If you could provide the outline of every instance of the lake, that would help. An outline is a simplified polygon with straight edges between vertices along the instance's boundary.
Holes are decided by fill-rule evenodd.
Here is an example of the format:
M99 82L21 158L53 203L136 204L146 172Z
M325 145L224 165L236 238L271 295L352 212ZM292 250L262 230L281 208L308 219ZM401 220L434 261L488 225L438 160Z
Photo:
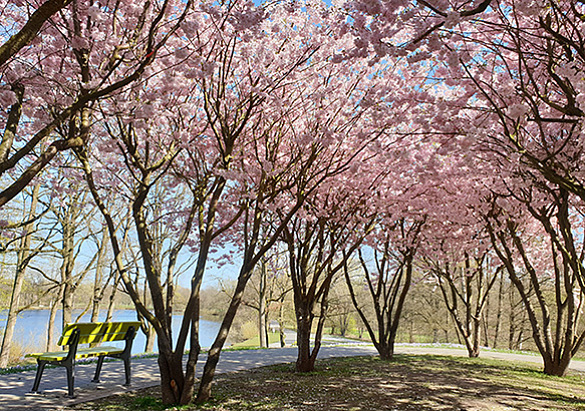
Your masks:
M49 310L41 309L39 310L28 310L21 313L17 320L13 340L18 344L24 347L24 352L33 352L44 351L45 346L49 314ZM209 347L213 342L220 327L219 323L204 320L200 320L200 345L203 347ZM116 310L113 315L113 321L136 321L136 312L133 310ZM146 340L145 335L139 330L134 341L132 353L135 354L144 352ZM182 315L173 315L173 336L178 335ZM55 343L59 337L62 326L61 310L57 315L55 327L56 330ZM5 325L7 311L0 311L0 326L2 329L0 335L0 342L3 335L3 329ZM90 314L88 313L79 320L81 322L86 322L90 321ZM81 312L74 310L73 315L74 320ZM100 317L100 321L105 321L105 312ZM154 350L157 351L157 345L155 341Z

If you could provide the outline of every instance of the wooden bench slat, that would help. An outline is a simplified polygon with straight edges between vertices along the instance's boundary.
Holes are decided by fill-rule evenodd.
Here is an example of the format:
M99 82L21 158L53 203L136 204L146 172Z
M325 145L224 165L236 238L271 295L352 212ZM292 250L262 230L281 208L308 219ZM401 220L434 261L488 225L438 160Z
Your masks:
M75 358L78 359L91 357L95 356L106 355L120 354L124 351L121 347L105 346L99 346L88 348L78 349ZM35 358L42 360L49 361L62 361L67 357L68 351L54 351L56 352L35 353L27 354L26 357L30 357Z
M77 323L67 324L63 331L62 335L58 342L59 347L65 345L73 330L78 329L80 330L80 335L79 344L89 344L102 342L119 341L123 340L129 327L133 326L135 330L139 329L141 323L138 320L133 322L120 322L102 323L98 322L94 323Z
M50 358L56 360L64 359L67 355L69 351L55 351L55 352L33 353L26 354L25 357L38 358L42 359L46 358Z
M77 354L76 352L76 357L80 356L83 358L89 356L109 355L122 353L124 351L121 347L105 346L100 346L96 347L82 349L78 349Z

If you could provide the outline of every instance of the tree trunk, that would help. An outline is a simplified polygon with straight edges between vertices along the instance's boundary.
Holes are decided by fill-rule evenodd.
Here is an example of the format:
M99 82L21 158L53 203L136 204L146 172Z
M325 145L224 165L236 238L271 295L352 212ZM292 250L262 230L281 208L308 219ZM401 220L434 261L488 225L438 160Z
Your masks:
M500 276L500 283L499 287L497 307L496 318L496 323L494 331L493 348L497 348L498 341L501 324L502 310L503 292L504 292L503 288L504 280L504 270L502 270Z
M59 289L59 293L56 299L52 302L50 311L49 316L47 328L47 338L46 351L53 351L56 343L54 339L55 329L55 321L57 314L58 307L61 300L60 296L62 295L62 285Z
M382 342L376 347L379 354L381 360L384 361L389 361L393 360L394 348L394 344L392 343Z
M10 305L8 309L8 315L6 319L6 324L4 330L4 337L2 340L2 346L0 349L0 368L4 368L7 366L10 359L10 350L12 347L12 337L14 333L14 328L19 311L18 308L20 300L20 295L22 288L22 284L24 281L24 270L21 270L22 264L21 258L24 253L24 249L22 249L18 254L18 260L16 272L14 275L14 283L12 287L12 295L10 298Z
M261 348L268 348L268 335L267 331L266 294L266 263L264 259L263 259L261 264L260 281L258 296L258 319L259 341Z
M265 307L261 307L262 312L261 310L259 313L259 325L260 347L263 348L267 348L269 347L269 343L267 325L267 317L265 309Z
M119 273L118 272L114 275L116 276L114 283L112 285L111 292L109 298L105 321L107 322L111 321L113 317L113 313L115 309L115 301L117 290L118 285L121 279L121 277Z
M154 346L155 338L156 334L154 328L149 326L146 332L145 333L146 339L144 351L148 353L150 353L154 351Z
M62 251L63 255L63 262L61 268L61 280L63 285L62 292L62 324L64 326L72 321L73 299L73 293L72 280L74 262L73 259L73 241L70 223L64 223L63 230L63 247Z
M18 309L22 285L24 280L24 273L17 269L15 276L10 304L6 321L3 339L0 354L0 368L4 368L8 365L10 358L10 352L12 345L13 334L19 310Z
M177 356L176 353L170 352L165 348L161 347L160 338L159 341L159 353L158 362L161 378L161 394L163 404L180 404L184 387L184 376L182 362L182 355Z
M479 345L478 340L474 337L479 336L479 333L476 334L475 329L472 333L472 335L468 335L465 329L458 325L459 333L462 335L464 343L468 352L468 358L477 358L479 355Z
M311 308L303 304L297 308L297 341L298 353L296 363L296 372L310 372L314 370L314 360L312 360L311 355L310 341L313 316Z
M279 328L280 340L280 344L281 348L285 347L286 345L286 336L284 324L284 298L285 300L284 294L281 298L280 302L278 320Z
M445 333L447 337L446 339L446 343L449 343L448 332L448 331L451 326L450 324L451 318L449 310L447 310L445 314L446 314L445 319ZM457 330L456 333L457 335Z
M23 280L22 277L24 276L17 272L15 278L12 295L4 332L0 355L0 368L4 368L7 367L10 359L10 351L12 347L12 343L13 333L17 318L18 312L18 305L20 297L20 292Z
M322 285L323 290L323 294L321 298L321 305L320 314L316 329L313 349L311 351L311 334L313 322L315 316L313 313L313 301L297 297L295 301L297 321L297 338L298 354L296 364L296 372L314 372L316 359L321 345L321 339L328 307L328 300L327 302L328 293L332 279L333 274L331 271Z
M101 301L98 297L97 299L95 293L94 295L92 301L92 305L90 321L93 322L97 322L99 321L100 301ZM95 292L95 288L94 291Z
M396 335L398 333L394 332L391 332L389 337L388 348L389 359L392 360L393 358L395 345Z
M516 329L515 330L516 327L515 320L516 322L514 310L511 310L509 314L509 320L508 341L508 348L509 350L513 350L517 349L515 341Z
M108 233L105 228L102 233L102 237L98 251L98 257L96 263L96 268L94 280L91 315L91 322L95 322L99 321L99 317L100 305L103 298L105 288L112 277L109 277L105 284L102 284L104 276L103 274L104 270L104 260L108 238Z
M244 262L238 280L235 291L221 325L217 336L209 351L207 360L205 364L196 400L199 404L209 400L211 396L211 388L216 369L221 353L221 351L226 341L234 319L241 302L247 282L251 277L253 266L249 266L249 263Z
M567 360L561 359L557 361L551 358L544 358L544 374L549 375L563 377L566 373L568 369L570 362L570 356Z
M73 298L73 294L69 285L65 283L63 288L62 307L62 322L64 327L67 324L72 322Z
M481 330L481 318L476 318L473 320L472 343L472 349L469 353L469 358L475 358L479 357L480 350Z

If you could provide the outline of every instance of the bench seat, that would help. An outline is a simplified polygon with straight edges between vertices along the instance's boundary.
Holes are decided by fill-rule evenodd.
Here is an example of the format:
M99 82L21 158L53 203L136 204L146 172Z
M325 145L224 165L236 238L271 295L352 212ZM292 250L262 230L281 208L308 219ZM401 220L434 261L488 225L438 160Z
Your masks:
M84 348L82 349L78 348L76 353L75 358L78 359L107 355L122 354L124 349L119 347L105 346L99 346L91 348ZM49 361L62 361L66 359L69 351L54 351L56 352L35 353L27 354L26 357L30 357L42 360Z

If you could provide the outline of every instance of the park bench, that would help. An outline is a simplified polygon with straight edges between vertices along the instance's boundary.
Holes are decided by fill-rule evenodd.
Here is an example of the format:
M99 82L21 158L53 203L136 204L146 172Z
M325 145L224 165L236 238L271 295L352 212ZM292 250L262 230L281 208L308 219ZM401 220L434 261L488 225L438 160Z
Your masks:
M65 367L67 372L68 394L70 398L74 396L74 366L77 359L93 357L98 357L97 365L92 382L98 382L103 362L106 357L118 358L124 360L125 378L125 386L130 385L130 361L132 345L136 332L140 326L140 322L79 323L67 324L58 342L59 346L68 348L63 351L26 354L37 359L37 370L32 392L37 393L45 365L50 364ZM104 346L99 344L114 341L125 341L124 347ZM80 344L89 344L88 348L81 348Z

